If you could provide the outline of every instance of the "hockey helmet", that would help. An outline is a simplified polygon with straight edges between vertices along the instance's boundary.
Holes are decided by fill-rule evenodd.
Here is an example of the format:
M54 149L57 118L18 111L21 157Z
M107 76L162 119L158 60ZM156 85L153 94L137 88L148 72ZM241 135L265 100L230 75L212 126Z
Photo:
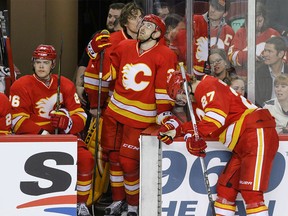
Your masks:
M52 68L54 68L55 67L57 54L55 48L51 45L46 45L40 44L34 51L32 57L32 62L36 59L40 59L51 60L52 62Z
M182 75L180 71L174 71L174 72L170 74L167 80L167 84L166 89L168 94L171 99L176 100L176 99L177 94L183 94L184 92L183 86L184 82ZM188 82L191 82L191 78L186 74L186 78Z
M153 14L150 14L143 17L142 22L145 21L154 23L156 26L156 30L160 30L161 31L161 35L160 38L162 38L165 34L166 30L166 26L163 20L158 16Z

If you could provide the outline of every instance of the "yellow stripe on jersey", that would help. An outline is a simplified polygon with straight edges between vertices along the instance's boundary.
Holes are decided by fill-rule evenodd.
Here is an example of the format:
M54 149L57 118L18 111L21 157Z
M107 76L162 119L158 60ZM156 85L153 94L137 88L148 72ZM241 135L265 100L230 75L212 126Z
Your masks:
M93 90L97 90L98 92L99 87L100 86L98 86L87 84L85 82L84 86L85 88ZM109 88L107 86L106 88L102 86L101 91L104 92L109 92Z
M214 112L224 117L225 119L227 116L227 114L221 110L220 109L212 108L207 108L204 110L206 114L206 112L211 112L209 111Z
M131 112L120 108L115 105L114 104L110 102L108 106L112 110L116 113L118 114L137 121L147 123L154 123L156 122L156 118L154 115L153 117L149 116L142 116Z
M156 104L171 104L169 105L174 106L175 104L175 102L166 100L156 100Z
M153 104L148 104L135 100L130 100L116 93L118 92L114 91L113 97L118 101L122 101L120 102L129 106L132 105L141 109L142 110L152 111L156 110L156 106L153 102Z
M264 155L264 133L263 128L257 128L257 138L258 142L257 151L256 163L254 177L253 190L254 190L258 191L260 188L260 180L262 172L263 159Z
M35 124L37 124L39 126L47 125L51 123L50 121L45 121L47 122L35 122Z
M255 214L256 216L256 213L265 212L263 211L268 211L268 210L267 206L261 206L259 207L250 209L246 209L247 216L248 215L254 215Z
M11 131L8 131L0 130L0 134L4 134L7 135L11 134Z
M218 129L219 128L222 126L221 123L220 123L213 118L208 117L210 116L205 115L203 118L204 121L210 122L216 125Z
M84 75L85 76L87 77L99 79L99 74L97 73L98 74L87 72L85 70ZM108 72L106 75L102 77L102 80L107 80L110 76L110 75Z
M204 67L195 65L194 68L195 70L199 71L203 71L204 69Z
M17 113L19 114L14 114L12 115L13 129L14 132L17 132L19 128L25 120L30 118L30 115L29 115L25 113ZM16 121L18 122L13 122L16 120L14 119L18 119Z
M117 72L113 65L111 63L110 67L109 74L110 75L112 80L115 80L117 77Z
M155 89L155 91L156 93L165 94L167 95L167 90L165 89Z
M90 77L94 78L99 79L99 75L94 73L86 72L85 70L84 75L84 76L89 77Z
M225 119L227 116L228 115L221 110L213 108L208 108L206 109L205 110L205 117L204 115L203 120L205 120L205 121L213 123L219 128L225 124Z
M238 141L240 134L241 129L243 124L243 122L246 116L254 111L256 109L247 109L236 122L228 127L221 133L219 137L219 141L223 143L228 149L233 150L235 146Z

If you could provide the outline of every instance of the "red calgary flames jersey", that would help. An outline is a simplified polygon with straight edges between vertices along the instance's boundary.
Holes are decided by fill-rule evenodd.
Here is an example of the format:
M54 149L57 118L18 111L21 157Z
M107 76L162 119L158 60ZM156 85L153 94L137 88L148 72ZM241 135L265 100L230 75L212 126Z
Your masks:
M164 111L171 110L174 103L167 93L166 88L167 78L170 72L172 72L176 69L177 63L177 58L174 52L170 50L167 46L158 43L150 49L140 53L139 44L136 40L124 40L116 46L110 56L112 65L111 71L112 79L115 79L115 89L107 108L106 113L113 116L118 121L124 124L137 128L146 128L151 124L156 122L156 116Z
M228 52L229 58L233 65L237 67L238 66L237 70L237 74L243 76L247 76L247 67L246 69L247 63L248 52L247 41L247 32L245 27L241 27L236 33L232 41L231 40L231 45ZM277 31L271 28L269 28L263 32L260 33L256 38L256 56L260 56L264 49L266 40L267 40L272 37L281 35L277 32ZM241 67L243 68L238 68Z
M12 120L11 115L11 105L6 95L0 92L0 99L1 103L0 110L0 135L6 135L11 133L11 124Z
M204 65L208 58L208 29L207 14L202 15L194 15L193 20L193 63L194 73L198 75L203 75L204 69ZM232 28L223 20L221 25L215 28L210 27L210 47L217 47L223 49L225 49L227 53L231 42L235 34ZM173 44L178 50L179 54L179 58L182 62L186 60L186 29L181 29L176 36L174 42L173 40Z
M101 107L102 107L110 94L111 97L112 92L114 89L114 83L107 80L109 76L110 64L110 59L109 57L111 52L114 48L120 41L128 39L123 30L112 33L110 36L110 41L112 45L109 47L105 49L103 61L102 66L102 72L104 75L104 77L102 77L101 94ZM87 94L91 109L92 108L97 108L98 104L98 97L99 81L100 61L100 55L98 52L96 59L90 59L89 63L84 74L84 85L85 91Z
M240 95L234 90L225 83L218 79L211 76L206 75L198 85L195 91L195 98L197 105L200 109L204 111L204 115L202 119L198 124L198 130L200 135L204 137L215 137L219 139L226 147L232 150L235 146L239 137L245 126L244 120L247 115L253 112L257 109L257 106L253 104L244 97Z
M50 133L54 133L55 127L54 129L50 123L50 119L49 112L56 109L57 91L57 84L58 76L53 74L51 77L51 81L49 86L47 86L36 78L35 75L27 75L22 77L14 82L10 90L12 109L12 117L13 121L12 124L15 134L38 134L43 129ZM67 109L73 122L73 125L70 131L71 134L75 134L83 130L86 120L86 114L81 107L74 84L68 79L62 76L61 75L60 100L61 108Z

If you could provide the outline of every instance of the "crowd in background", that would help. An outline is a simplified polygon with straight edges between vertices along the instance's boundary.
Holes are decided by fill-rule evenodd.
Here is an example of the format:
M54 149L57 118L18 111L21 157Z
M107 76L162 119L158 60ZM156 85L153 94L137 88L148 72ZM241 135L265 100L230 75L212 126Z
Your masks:
M154 123L161 125L170 114L173 106L182 106L168 97L166 90L166 71L179 70L177 63L182 62L187 65L187 43L192 41L193 53L192 57L193 67L191 72L199 81L208 74L231 87L232 93L246 101L247 95L246 87L250 71L247 71L248 51L247 0L235 1L212 0L208 1L195 1L192 27L193 33L192 39L187 39L186 18L178 4L172 6L170 2L156 1L153 6L153 14L145 15L143 9L134 2L110 4L106 25L107 30L97 31L92 35L79 63L74 84L63 76L60 81L66 83L66 87L61 89L63 98L57 99L64 107L54 107L48 102L55 99L57 94L57 75L50 75L55 66L56 52L53 46L40 44L34 51L32 57L33 75L25 76L17 80L11 87L12 112L1 116L5 121L1 134L10 134L11 125L15 134L51 134L59 130L63 133L77 134L79 138L78 145L79 162L78 168L83 173L78 175L78 216L91 215L86 205L90 188L94 186L91 174L93 160L91 152L95 155L99 144L102 160L110 165L110 179L113 202L105 210L105 214L116 215L125 208L130 216L137 216L139 201L139 137L142 131ZM288 133L288 71L287 60L288 29L287 14L284 9L288 1L280 0L258 0L256 4L255 19L256 62L255 75L255 105L269 110L276 121L277 133ZM143 80L138 80L135 65L126 66L131 62L135 61L143 66L142 62L149 66L143 72L142 79L149 79L145 75L153 75L155 79L149 78L152 86L147 89ZM93 140L95 144L87 143L88 149L84 144L87 134L96 132L89 131L97 118L97 127L102 129L97 131L103 143L97 143L98 136ZM0 80L10 75L6 67L0 66ZM123 83L116 78L119 68L126 68L122 71ZM8 99L1 94L1 100L7 104ZM42 91L28 90L33 85ZM37 104L36 110L30 110L31 104ZM145 95L140 97L137 93L145 90ZM40 109L50 111L46 113L34 111ZM6 86L2 82L0 86L3 92ZM20 95L23 101L30 101L22 105L20 101ZM39 101L31 101L31 97L35 99L39 97ZM46 100L40 99L45 94ZM7 109L0 111L7 113ZM82 160L84 156L87 160Z

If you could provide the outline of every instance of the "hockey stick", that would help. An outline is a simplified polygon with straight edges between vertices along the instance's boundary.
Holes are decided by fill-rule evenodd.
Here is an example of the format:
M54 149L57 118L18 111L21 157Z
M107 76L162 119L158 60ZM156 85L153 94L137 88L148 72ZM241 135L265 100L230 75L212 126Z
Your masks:
M8 12L9 11L5 10L4 11L0 11L0 36L0 40L1 54L0 52L1 65L9 68L10 71L10 75L5 75L5 93L8 97L10 93L10 88L12 84L15 80L14 66L13 62L11 45L9 35L8 24L9 26L8 19Z
M159 141L158 152L158 200L157 198L158 204L158 210L157 214L158 216L162 215L162 156L163 158L162 151L162 142Z
M98 104L97 108L96 125L96 136L95 140L94 157L94 169L92 183L92 212L93 216L95 216L94 197L95 184L96 170L98 158L97 153L98 155L98 148L99 130L99 125L101 110L101 99L102 81L103 65L104 55L104 51L106 50L104 50L100 52L100 63L99 76L98 95Z
M61 83L61 63L62 59L63 45L63 39L61 36L61 41L59 57L58 68L58 75L57 90L56 107L56 112L58 112L60 108L60 100L61 100L60 96L61 92L60 93L61 87L60 89ZM55 128L55 134L58 134L59 132L59 128Z
M200 139L199 135L198 130L194 113L191 100L190 101L188 89L188 85L185 73L184 64L185 63L181 62L179 64L183 80L184 80L184 86L185 94L187 98L187 101L189 112L191 119L194 132L195 139L196 141ZM212 196L207 170L203 157L199 157L201 164L201 165L203 172L204 181L206 188L210 205L212 213L213 216L217 215L216 214L215 210L214 203Z
M3 12L4 18L6 22L6 44L6 50L7 54L8 64L10 70L11 84L12 85L16 78L15 79L14 66L12 54L12 51L10 39L9 30L8 31L9 23L8 14L8 10L4 10Z

